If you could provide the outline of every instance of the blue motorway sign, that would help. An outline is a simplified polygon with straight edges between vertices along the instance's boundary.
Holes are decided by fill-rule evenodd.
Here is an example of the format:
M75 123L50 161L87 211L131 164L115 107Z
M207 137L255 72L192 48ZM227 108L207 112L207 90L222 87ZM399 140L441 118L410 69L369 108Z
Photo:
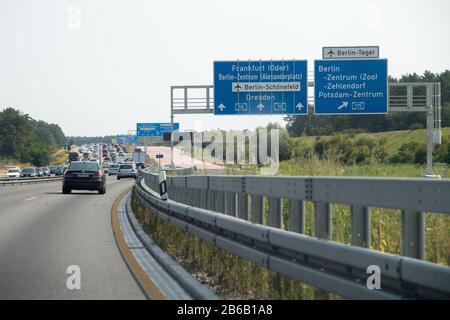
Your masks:
M386 114L388 111L388 84L387 63L386 59L368 59L364 60L315 60L315 114Z
M127 142L130 143L138 143L139 141L139 137L137 136L128 136L127 138Z
M171 132L171 124L169 123L137 123L136 132L137 130L137 136L142 136L157 137L162 136L166 132ZM174 132L175 131L179 131L179 123L173 123Z
M274 114L288 114L307 115L307 61L289 60L291 61L276 60L278 61L214 61L214 115L234 115L245 114L249 115Z
M126 135L117 135L116 138L116 142L119 144L123 144L127 143L127 140L128 136Z

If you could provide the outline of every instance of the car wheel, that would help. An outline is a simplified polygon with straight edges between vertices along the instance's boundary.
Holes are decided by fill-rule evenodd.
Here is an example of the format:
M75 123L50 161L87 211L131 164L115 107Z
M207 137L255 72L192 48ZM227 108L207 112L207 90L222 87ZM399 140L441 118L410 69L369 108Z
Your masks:
M120 180L120 177L118 175L117 180Z
M63 187L62 192L64 194L70 194L71 193L71 189Z
M98 190L99 194L105 194L106 192L106 187L102 187L104 188L101 188Z

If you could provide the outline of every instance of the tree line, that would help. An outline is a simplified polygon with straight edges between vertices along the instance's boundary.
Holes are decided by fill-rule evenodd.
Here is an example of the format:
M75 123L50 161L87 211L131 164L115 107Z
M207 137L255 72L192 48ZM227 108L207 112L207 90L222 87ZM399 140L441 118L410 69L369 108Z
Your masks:
M0 112L0 159L9 160L17 160L21 162L28 163L38 166L48 165L51 152L56 148L64 145L66 140L65 136L61 128L56 124L51 124L44 121L34 119L20 111L13 108L7 108Z
M111 140L117 137L115 136L110 135L108 136L95 136L91 137L87 136L71 136L67 137L67 143L70 145L77 145L79 146L84 144L95 143L102 143L109 144L113 141Z
M314 135L330 135L338 132L349 133L376 132L426 128L426 114L423 112L393 112L386 115L346 116L326 116L322 115L294 116L289 116L285 117L287 124L286 128L291 136ZM442 107L441 111L442 121L442 127L450 127L450 69L443 72L439 73L433 73L426 71L421 75L416 73L404 75L398 79L389 76L389 82L441 82L441 97Z

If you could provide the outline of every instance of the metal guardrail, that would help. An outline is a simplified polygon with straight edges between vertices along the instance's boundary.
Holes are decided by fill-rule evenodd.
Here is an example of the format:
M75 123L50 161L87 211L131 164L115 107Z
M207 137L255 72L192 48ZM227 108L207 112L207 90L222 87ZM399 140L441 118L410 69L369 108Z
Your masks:
M0 181L0 185L4 185L2 186L9 185L24 184L37 183L54 181L61 180L63 176L56 176L52 177L45 177L25 178L1 178Z
M161 168L160 169L158 165L152 165L143 170L148 173L157 173L161 170L165 171L169 175L181 175L185 176L186 175L190 175L194 174L197 170L197 167L195 166L187 168L178 167L174 168L172 168L169 166L161 166Z
M162 201L155 191L159 190L157 175L143 173L144 187L138 182L135 187L136 193L159 217L190 232L215 245L271 270L314 286L349 298L366 299L450 298L450 268L417 259L423 257L424 243L423 219L424 212L450 213L450 180L321 177L210 176L167 177L169 201ZM370 207L394 208L402 210L402 255L398 256L364 248L370 246ZM329 241L331 230L332 203L351 204L352 246ZM315 208L315 238L304 235L304 201L313 201ZM371 290L366 287L367 268L372 265L380 266L381 275L381 290ZM289 199L288 231L282 230L283 212L281 198ZM267 212L267 225L263 225L265 212ZM267 209L264 200L265 196L269 199Z
M164 284L160 282L161 287L173 297L167 297L173 299L182 299L183 295L182 293L180 294L178 286L182 287L186 293L194 299L207 300L216 300L217 296L208 290L209 289L198 281L178 264L153 241L143 230L135 216L131 206L131 198L127 196L126 202L124 207L126 216L131 227L131 230L124 230L124 232L133 230L135 236L142 245L153 258L154 262L147 261L145 262L141 260L146 259L142 256L137 259L144 263L159 264L159 266L152 266L151 270L162 268L162 272L167 273L167 275L159 274L150 274L149 276L158 281L158 279L165 280L169 282L168 277L173 279L175 283L175 287L170 287L169 283Z

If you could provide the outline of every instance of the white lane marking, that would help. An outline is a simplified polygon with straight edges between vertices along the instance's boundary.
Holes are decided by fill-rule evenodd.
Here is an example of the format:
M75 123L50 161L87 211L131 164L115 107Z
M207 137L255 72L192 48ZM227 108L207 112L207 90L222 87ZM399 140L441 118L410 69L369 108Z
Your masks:
M34 200L38 198L37 196L33 196L33 197L28 198L24 200L26 202Z

